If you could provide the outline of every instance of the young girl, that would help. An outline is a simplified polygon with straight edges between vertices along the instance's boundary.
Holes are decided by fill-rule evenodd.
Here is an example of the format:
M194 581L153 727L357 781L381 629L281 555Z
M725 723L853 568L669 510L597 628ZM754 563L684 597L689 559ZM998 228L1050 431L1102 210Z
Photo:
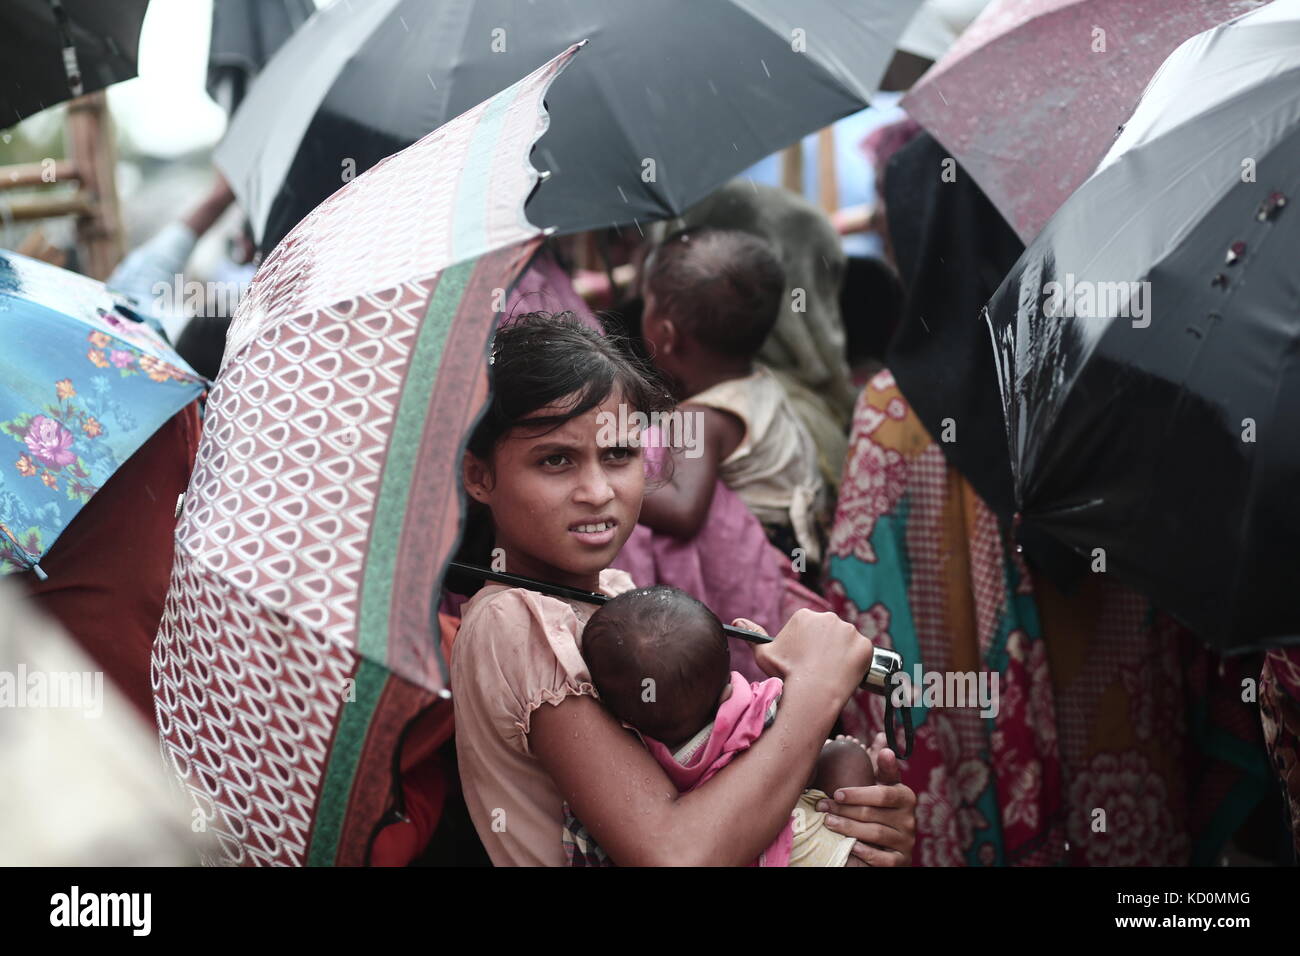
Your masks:
M581 631L596 607L495 584L484 587L466 605L451 662L458 760L467 806L487 853L497 865L565 865L562 838L565 802L602 849L617 865L745 864L757 858L784 827L837 716L871 661L870 643L835 615L801 612L755 657L767 672L784 679L783 701L772 725L755 744L701 786L682 794L639 740L600 706L581 652ZM666 407L666 397L656 381L612 341L570 319L531 315L500 331L493 346L493 401L469 442L462 466L466 492L491 512L495 544L508 572L613 596L633 587L630 577L607 567L635 526L645 488L644 464L634 434L613 445L604 439L621 403L646 414ZM853 853L872 866L909 863L915 828L915 795L900 783L892 753L878 758L878 786L838 790L826 804L828 826L857 840Z

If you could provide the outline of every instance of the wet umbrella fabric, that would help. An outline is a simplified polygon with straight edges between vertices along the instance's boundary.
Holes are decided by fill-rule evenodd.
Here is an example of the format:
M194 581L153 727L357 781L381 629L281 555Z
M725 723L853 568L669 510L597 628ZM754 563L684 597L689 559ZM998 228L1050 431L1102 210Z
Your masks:
M662 0L576 0L562 4L485 0L353 0L321 10L283 47L259 77L214 158L237 193L264 250L269 250L311 208L343 182L544 62L554 50L588 37L592 44L549 94L553 123L539 144L534 162L553 176L527 207L532 221L564 233L675 216L753 162L866 105L918 0L808 0L794 12L780 0Z
M312 0L214 0L206 88L210 96L229 112L233 112L242 100L252 80L275 52L317 10Z
M139 35L149 0L9 0L0 9L0 127L10 126L30 115L71 98L136 76Z
M0 574L38 568L40 559L86 503L142 444L176 413L199 397L206 384L132 309L127 301L94 280L12 252L0 253Z
M947 54L916 83L900 105L936 137L969 172L1026 244L1030 241L1072 192L1091 174L1162 61L1184 40L1229 19L1261 7L1268 0L995 0L955 42Z
M1300 346L1300 275L1294 265L1300 242L1300 10L1300 0L1278 0L1268 7L1198 36L1182 45L1163 66L1112 151L1021 258L988 305L1021 522L1068 544L1092 565L1140 589L1207 641L1229 651L1300 636L1300 608L1293 596L1300 573L1300 512L1294 493L1300 478L1300 376L1293 358Z
M235 316L180 523L171 590L154 650L153 681L164 751L221 848L221 862L248 864L364 863L373 830L388 808L394 749L406 724L446 688L446 666L438 646L437 593L461 526L460 448L487 395L487 344L507 290L544 235L522 216L524 200L539 179L526 156L547 122L541 98L575 47L532 74L349 183L306 218L262 265Z

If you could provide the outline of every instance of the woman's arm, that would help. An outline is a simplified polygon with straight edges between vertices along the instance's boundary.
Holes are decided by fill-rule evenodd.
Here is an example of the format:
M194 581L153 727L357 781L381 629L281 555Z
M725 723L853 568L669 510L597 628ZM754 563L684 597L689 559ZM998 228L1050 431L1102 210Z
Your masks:
M533 714L529 745L594 840L620 865L745 865L759 856L785 825L836 717L870 661L871 643L832 613L797 612L772 644L760 647L756 655L764 669L785 676L785 687L776 719L753 745L704 785L680 795L651 755L590 697L569 697L557 706L540 708Z

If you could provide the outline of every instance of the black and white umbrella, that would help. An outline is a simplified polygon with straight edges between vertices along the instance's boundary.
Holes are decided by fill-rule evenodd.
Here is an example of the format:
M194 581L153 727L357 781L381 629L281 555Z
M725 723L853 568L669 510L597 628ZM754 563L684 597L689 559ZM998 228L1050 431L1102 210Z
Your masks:
M756 160L867 104L919 0L625 0L573 0L527 3L516 0L335 0L298 31L263 70L214 156L253 222L263 249L270 249L306 213L355 175L527 74L575 41L590 39L590 46L548 93L553 122L532 156L534 165L551 175L527 207L532 222L565 233L674 216Z
M1061 540L1102 571L1138 587L1207 641L1228 650L1300 640L1300 498L1300 195L1300 0L1279 1L1191 38L1169 56L1098 169L1053 217L1008 276L986 309L999 371L1021 524Z
M230 114L241 103L252 81L276 51L317 10L313 0L213 0L212 22L206 90Z
M9 127L28 116L69 99L136 76L140 29L149 0L6 0L0 7L0 127Z

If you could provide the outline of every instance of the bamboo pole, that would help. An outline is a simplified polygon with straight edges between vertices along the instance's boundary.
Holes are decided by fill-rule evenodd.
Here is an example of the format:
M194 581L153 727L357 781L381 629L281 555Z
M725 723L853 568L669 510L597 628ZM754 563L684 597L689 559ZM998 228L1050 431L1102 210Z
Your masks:
M784 188L798 195L803 195L803 165L802 142L797 142L781 152L781 181Z
M818 169L819 203L823 212L831 216L839 210L834 131L829 125L818 132Z
M67 154L80 173L84 192L92 204L89 210L78 214L77 237L85 274L101 280L107 279L123 255L124 241L115 179L116 149L105 93L98 91L71 101L68 106L66 124Z
M76 166L68 160L58 160L51 166L41 163L18 164L7 166L0 166L0 190L32 186L39 186L54 182L65 182L78 179ZM52 171L53 180L48 178Z
M5 204L6 218L16 221L28 221L72 215L85 219L95 219L96 204L84 191L65 195L33 198L22 202Z

